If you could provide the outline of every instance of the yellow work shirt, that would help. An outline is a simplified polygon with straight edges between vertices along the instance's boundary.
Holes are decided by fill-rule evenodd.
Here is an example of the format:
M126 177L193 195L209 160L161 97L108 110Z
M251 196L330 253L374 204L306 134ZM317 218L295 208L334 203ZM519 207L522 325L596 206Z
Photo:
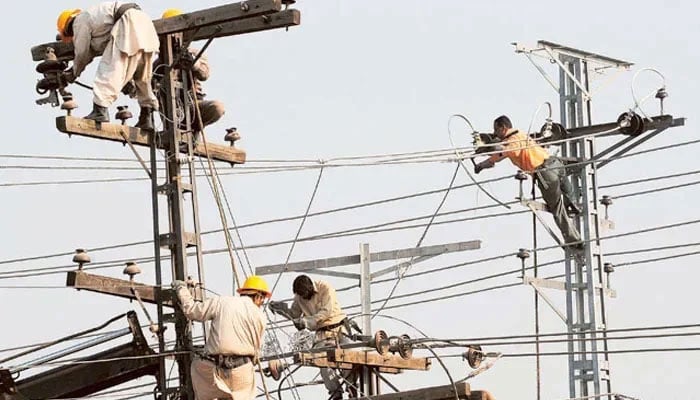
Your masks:
M495 163L507 157L517 167L521 170L526 172L531 173L538 167L542 165L550 156L545 149L540 146L526 134L515 129L510 129L507 134L506 138L501 141L504 148L501 152L491 155L489 160Z

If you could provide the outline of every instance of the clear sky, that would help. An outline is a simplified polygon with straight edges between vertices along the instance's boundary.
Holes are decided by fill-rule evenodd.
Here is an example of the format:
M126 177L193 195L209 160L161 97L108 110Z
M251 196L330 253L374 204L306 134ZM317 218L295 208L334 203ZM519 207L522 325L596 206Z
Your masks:
M523 55L515 54L511 41L533 46L539 38L633 62L636 66L622 74L597 76L593 104L593 123L611 122L634 104L630 87L635 72L650 66L664 73L669 94L664 109L676 117L687 117L686 126L668 130L632 151L644 150L697 139L699 55L692 47L700 32L696 18L699 9L690 2L592 1L586 3L498 1L487 2L441 1L300 0L295 6L302 13L302 24L294 28L214 40L207 51L213 75L205 85L209 98L223 100L228 111L222 120L207 130L209 140L222 143L225 127L237 126L250 161L244 168L261 166L260 160L328 160L338 157L448 149L447 119L457 112L469 117L479 131L489 132L493 118L505 113L524 130L543 101L553 102L558 117L558 96ZM34 104L36 74L29 47L54 39L56 15L64 8L90 6L93 2L53 3L29 1L15 3L2 26L6 58L2 65L6 93L0 101L7 132L0 154L2 245L0 261L152 239L150 186L128 146L60 134L53 123L62 110ZM64 288L65 273L9 279L10 271L71 265L71 255L0 264L0 299L4 317L0 349L45 341L98 325L119 313L135 308L142 322L147 318L134 302ZM610 329L698 323L697 255L618 268L611 281L618 297L607 302ZM464 338L531 334L534 329L533 289L517 286L385 311L386 315L405 319L434 338ZM310 211L314 212L448 186L456 165L452 162L325 168ZM221 179L238 223L245 224L304 213L320 171L316 168L299 171L223 175ZM690 399L700 362L697 351L611 354L613 390L633 397ZM437 258L414 267L415 272L510 253L532 245L532 216L526 214L435 225L426 234L424 245L481 239L482 249ZM616 234L696 220L699 188L695 185L616 200L609 212ZM432 214L442 198L438 194L308 218L300 232L300 238ZM618 160L599 171L600 186L698 170L695 144ZM416 246L424 228L417 228L300 242L293 249L291 261L356 254L360 243L369 243L373 252ZM513 357L500 359L494 367L470 381L473 388L490 390L498 399L536 399L534 357ZM434 289L520 267L518 258L505 258L401 281L396 295ZM603 241L604 252L616 252L697 242L698 224ZM567 357L548 356L542 360L542 399L567 399ZM241 229L242 241L248 246L294 239L300 220ZM226 252L205 256L206 286L219 294L231 293L231 268ZM700 347L697 336L611 341L610 349ZM436 292L390 301L389 305L461 293L519 282L517 273ZM430 372L408 372L390 379L402 390L449 383L436 362ZM472 187L449 193L442 212L493 204ZM91 252L93 263L153 256L152 244ZM218 211L206 181L199 181L202 230L221 229ZM601 189L599 194L618 195L696 181L697 173L678 178ZM220 1L139 1L154 19L170 6L189 11L225 4ZM284 262L291 248L286 244L248 250L253 267ZM617 264L697 251L697 245L672 250L609 256L605 260ZM500 199L511 201L518 191L516 180L505 179L485 186ZM541 332L565 332L565 326L551 309L541 304ZM420 335L400 323L377 317L372 324L393 334ZM131 181L25 186L7 184L135 177ZM636 90L643 95L661 84L657 75L641 72ZM515 169L507 161L477 176L484 180L514 174ZM91 92L75 87L78 117L90 112ZM456 357L444 360L455 379L464 377L469 368ZM283 275L273 297L290 298L293 274ZM64 156L100 159L87 161L12 158L8 155ZM485 347L506 354L534 352L534 345ZM225 248L221 233L203 236L204 250ZM492 208L441 217L438 221L504 212ZM372 286L372 298L383 299L394 284L387 282ZM358 304L358 288L340 293L342 304ZM143 262L140 282L153 283L153 263ZM541 253L541 263L562 258L560 249ZM123 264L94 272L120 278ZM563 274L563 263L543 267L542 274ZM78 80L92 84L96 60ZM319 399L324 389L306 388L299 393ZM327 278L339 288L356 283L347 279ZM654 98L643 106L649 114L659 113ZM540 248L554 244L539 228ZM563 293L547 292L563 310ZM297 382L313 378L314 372L301 370ZM546 352L565 351L564 344L543 347ZM454 184L468 184L469 178L460 171ZM599 150L621 138L599 140ZM462 146L471 142L465 134L455 136ZM553 77L558 71L545 61L542 65ZM468 131L456 121L452 126L456 133ZM138 109L133 101L123 98L117 102ZM219 172L232 172L228 165L219 165ZM534 126L544 123L544 114L538 115ZM111 163L106 157L132 160Z

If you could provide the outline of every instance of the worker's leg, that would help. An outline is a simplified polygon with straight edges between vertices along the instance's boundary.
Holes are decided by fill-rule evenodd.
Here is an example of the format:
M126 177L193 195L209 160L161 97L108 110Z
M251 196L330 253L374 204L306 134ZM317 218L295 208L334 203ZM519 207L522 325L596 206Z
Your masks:
M118 49L113 40L110 40L106 48L98 65L93 87L93 103L102 107L109 107L117 98L122 88L127 81L127 73L133 71L127 71L128 67L128 57Z
M224 105L221 101L215 100L203 100L198 102L199 108L200 109L202 122L205 127L216 122L224 115L225 111Z
M566 243L581 241L581 237L572 220L567 214L562 197L562 193L560 187L560 177L559 172L562 165L559 161L548 163L547 168L539 170L539 174L538 185L549 210L552 214L556 224L557 224Z
M154 110L158 110L158 101L153 91L151 82L152 78L153 62L152 53L139 52L130 57L130 64L133 64L133 81L136 88L136 95L138 102L141 107L149 107Z
M321 368L320 373L331 399L341 399L343 390L342 385L344 381L344 375L339 371L328 368ZM317 348L332 347L336 345L335 333L326 331L321 332L317 331L313 348Z
M230 378L228 381L229 387L231 390L231 397L236 400L254 400L256 393L254 364L250 362L231 370L230 371Z
M556 163L558 171L560 185L560 189L564 200L564 206L571 209L574 214L580 213L580 209L576 202L573 187L567 175L566 170L564 165L562 161L557 160Z
M329 368L321 368L320 373L323 380L325 386L329 394L333 395L336 393L340 393L342 396L341 376L336 375L335 371ZM318 341L314 344L313 348L321 348L335 345L334 340L321 340L323 341Z
M132 79L136 88L136 95L140 108L139 120L135 126L143 130L154 131L153 119L152 115L155 110L158 110L158 101L152 89L151 81L152 75L152 53L145 53L141 50L129 57L129 67L128 72L132 73L126 77Z
M195 395L195 400L213 400L219 398L231 398L231 390L229 384L231 377L227 378L219 374L216 367L212 362L196 358L191 362L191 377L193 388ZM252 368L252 363L247 364Z

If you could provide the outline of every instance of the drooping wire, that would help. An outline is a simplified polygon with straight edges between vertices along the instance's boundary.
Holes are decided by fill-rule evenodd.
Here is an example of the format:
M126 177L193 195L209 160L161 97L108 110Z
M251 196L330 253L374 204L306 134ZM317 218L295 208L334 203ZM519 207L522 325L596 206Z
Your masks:
M420 247L427 234L427 233L440 210L444 204L456 179L459 169L459 165L458 165L452 176L448 187L430 219L426 225L424 230L415 247ZM385 301L371 317L372 319L377 315L378 315L394 294L405 274L407 273L415 259L413 256L406 268L402 270L400 268L397 272L397 276L396 281Z

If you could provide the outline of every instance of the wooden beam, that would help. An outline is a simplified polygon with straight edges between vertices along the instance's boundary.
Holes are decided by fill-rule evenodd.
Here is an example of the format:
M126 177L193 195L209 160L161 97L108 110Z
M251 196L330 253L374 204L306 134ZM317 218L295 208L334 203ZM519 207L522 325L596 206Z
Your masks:
M194 41L205 40L211 37L223 37L293 26L300 24L300 11L292 9L280 11L278 7L275 11L250 13L235 19L218 18L220 15L211 16L207 14L206 23L202 24L198 23L195 14L202 12L208 13L211 9L185 14L165 20L160 19L153 21L159 35L166 34L173 29L174 24L179 24ZM53 48L58 59L67 61L74 59L74 47L72 43L50 42L31 47L32 60L36 62L43 61L47 47ZM240 7L240 3L236 3L214 8L233 8ZM227 10L229 16L234 10ZM195 26L187 27L194 21ZM272 0L265 0L266 4Z
M193 41L206 40L212 37L216 38L232 36L262 31L296 26L300 24L300 11L291 9L271 14L238 20L212 26L205 27L194 31L190 31L185 35L186 39L191 39Z
M369 397L372 400L453 400L456 396L460 399L477 399L481 400L481 397L471 397L472 392L468 383L464 382L455 383L457 391L455 395L455 388L451 385L432 387L394 393L383 394Z
M181 32L216 24L273 13L281 10L281 0L248 0L237 3L227 4L220 6L183 14L170 18L153 20L153 23L159 35L163 35Z
M74 288L78 290L85 290L98 293L114 295L115 296L135 300L136 298L131 291L131 283L127 280L108 277L90 274L79 270L74 271L69 271L67 274L66 286ZM172 307L171 291L162 291L158 288L154 286L137 283L133 283L141 298L144 303L157 304L157 298L162 297L164 306Z
M107 294L132 300L136 300L135 296L131 291L131 281L108 277L90 274L79 270L67 272L66 286L74 288L78 290L85 290L103 294ZM173 307L172 296L172 291L168 289L163 290L155 286L136 283L132 283L138 292L139 296L144 303L157 304L158 298L161 298L164 306ZM199 301L203 298L201 288L196 288L194 291L195 300Z
M446 253L478 249L480 248L481 241L475 239L474 241L460 242L430 246L422 247L414 247L403 249L371 253L370 256L370 261L375 262L414 257L434 256ZM327 268L347 265L360 264L360 254L354 255L329 258L283 264L279 264L259 267L256 268L256 274L261 275L274 274L282 272L303 271L308 271L321 268Z
M330 362L326 353L312 352L301 352L294 355L294 362L305 366L321 368L337 368L349 370L354 368L356 366L351 363ZM402 373L401 369L389 367L378 367L379 373L397 374Z
M385 367L409 370L430 370L431 360L425 357L405 359L397 355L382 355L372 351L359 351L340 349L336 349L328 352L327 355L329 362L342 363L348 363L358 365L363 365L377 367Z
M102 139L120 142L123 144L127 143L122 134L126 135L132 144L142 146L150 146L151 135L136 128L125 125L105 123L99 124L92 120L85 119L69 116L64 116L56 118L56 126L59 131L71 135L75 135ZM211 143L207 143L208 154L215 160L227 162L233 164L241 164L245 163L246 153L242 150L229 146ZM207 157L207 152L203 144L199 143L194 150L194 154L201 157ZM161 142L158 146L161 150L165 148Z

